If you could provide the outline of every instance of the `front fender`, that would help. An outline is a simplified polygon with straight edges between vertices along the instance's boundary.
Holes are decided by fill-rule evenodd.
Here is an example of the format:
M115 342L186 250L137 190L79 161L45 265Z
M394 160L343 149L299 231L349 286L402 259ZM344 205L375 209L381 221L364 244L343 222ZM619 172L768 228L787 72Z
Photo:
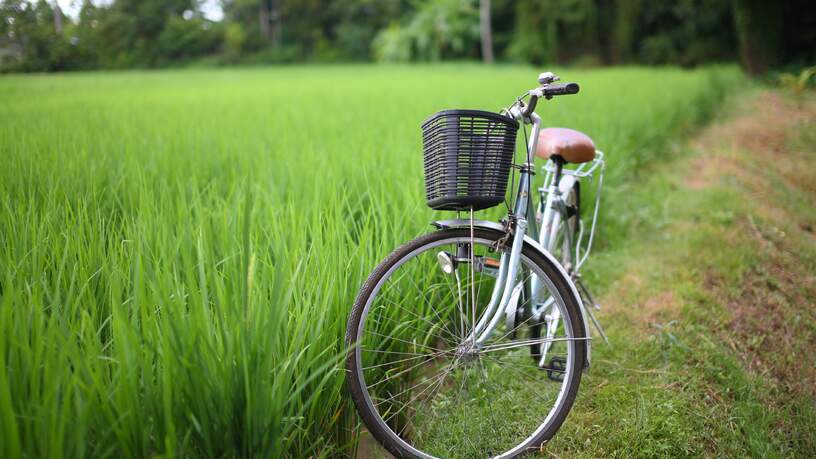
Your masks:
M566 281L569 287L570 291L578 305L582 318L586 338L591 337L588 319L578 290L571 278L557 259L540 245L536 240L525 234L524 239L525 243L537 251L544 257L551 261ZM432 222L432 225L440 229L457 228L469 228L471 225L471 220L467 219L449 219ZM505 232L505 227L499 223L482 220L473 220L473 227ZM586 356L585 369L589 367L591 359L591 339L586 341Z

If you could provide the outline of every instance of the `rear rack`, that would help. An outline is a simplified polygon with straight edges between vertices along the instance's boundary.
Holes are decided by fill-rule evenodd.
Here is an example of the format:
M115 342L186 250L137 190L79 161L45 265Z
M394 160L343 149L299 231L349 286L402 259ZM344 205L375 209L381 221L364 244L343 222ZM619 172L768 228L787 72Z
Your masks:
M573 271L574 275L578 273L580 268L589 256L594 239L594 235L599 211L605 168L604 156L603 152L596 150L596 155L593 161L581 164L574 169L563 168L561 171L562 176L572 176L585 183L593 183L593 177L597 174L598 179L594 190L595 194L594 206L592 219L588 240L584 244L585 227L583 220L579 218L579 232L575 242L575 258L576 262ZM555 177L555 164L548 160L542 168L545 172L544 183L538 191L545 197L547 192Z

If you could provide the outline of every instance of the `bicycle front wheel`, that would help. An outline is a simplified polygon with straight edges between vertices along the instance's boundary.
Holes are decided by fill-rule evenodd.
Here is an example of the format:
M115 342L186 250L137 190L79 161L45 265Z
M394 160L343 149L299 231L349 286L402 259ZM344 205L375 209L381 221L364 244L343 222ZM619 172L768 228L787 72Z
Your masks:
M538 447L553 436L567 416L577 392L584 363L586 345L581 315L566 279L551 262L532 247L523 247L519 272L525 277L536 276L563 316L558 333L551 340L550 355L559 357L560 366L542 371L529 357L529 347L537 342L528 332L532 315L513 322L498 317L489 336L477 332L489 327L494 314L489 307L492 298L504 290L497 289L501 251L494 251L502 232L482 229L448 229L425 235L398 248L375 269L358 295L347 326L346 342L351 348L346 362L349 390L364 423L374 437L396 457L515 457ZM531 311L522 295L516 294L517 310ZM547 377L556 371L558 378Z

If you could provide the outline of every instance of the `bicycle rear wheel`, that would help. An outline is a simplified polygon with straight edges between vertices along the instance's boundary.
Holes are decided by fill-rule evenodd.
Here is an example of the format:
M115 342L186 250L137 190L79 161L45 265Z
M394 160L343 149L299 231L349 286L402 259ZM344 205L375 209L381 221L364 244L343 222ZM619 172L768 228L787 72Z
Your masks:
M531 341L527 320L511 326L503 319L481 347L473 347L473 325L487 322L486 310L496 283L496 264L502 252L492 252L503 233L492 230L447 229L426 235L399 247L375 269L359 293L347 325L346 343L351 349L346 361L348 386L359 414L372 435L396 457L514 457L536 448L555 434L572 406L579 385L585 357L584 328L578 306L561 271L535 249L526 245L522 251L522 274L538 277L562 314L561 334L553 339L550 351L563 357L562 381L553 381L528 358Z
M576 180L564 197L564 202L567 207L567 213L561 218L554 219L553 223L556 227L553 232L554 237L547 248L570 275L575 267L575 239L578 233L580 221L580 182ZM534 339L551 337L557 335L560 324L561 316L559 311L548 303L549 298L545 295L539 295L540 303L549 305L534 312L539 320L535 320L530 329L530 334ZM560 357L554 356L549 352L551 345L546 339L543 343L531 346L531 355L541 368L559 366Z

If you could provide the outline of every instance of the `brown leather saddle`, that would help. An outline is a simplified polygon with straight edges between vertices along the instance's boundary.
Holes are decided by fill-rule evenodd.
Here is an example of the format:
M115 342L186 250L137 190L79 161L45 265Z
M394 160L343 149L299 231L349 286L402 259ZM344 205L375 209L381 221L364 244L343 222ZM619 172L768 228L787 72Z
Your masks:
M583 163L591 161L595 158L596 149L594 143L590 137L580 131L564 128L545 128L540 131L538 142L536 149L536 156L547 159L556 155L568 163Z

